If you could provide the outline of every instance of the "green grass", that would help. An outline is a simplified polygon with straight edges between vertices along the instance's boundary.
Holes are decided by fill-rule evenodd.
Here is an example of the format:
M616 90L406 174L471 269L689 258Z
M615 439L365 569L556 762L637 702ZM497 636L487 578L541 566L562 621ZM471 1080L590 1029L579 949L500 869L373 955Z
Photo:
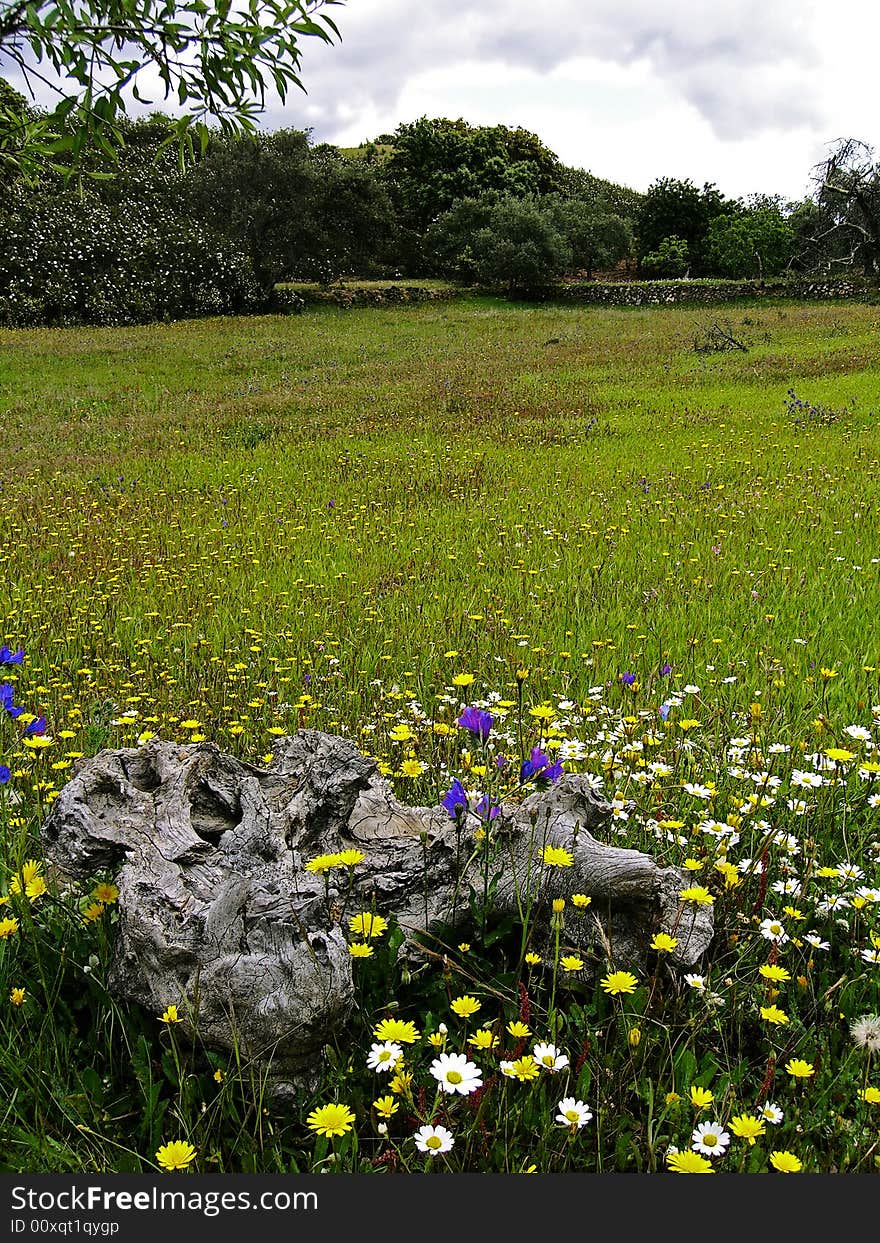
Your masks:
M0 641L26 648L26 663L5 669L19 703L49 719L53 746L30 748L4 713L0 757L13 771L0 791L6 821L0 893L38 847L37 826L76 756L151 734L184 739L182 720L197 719L205 736L250 759L271 753L272 731L305 725L346 733L379 759L403 798L439 802L453 774L472 784L452 697L516 702L518 666L527 667L524 745L586 742L572 769L598 772L639 813L617 823L630 843L678 864L695 850L717 891L720 929L706 972L728 1004L716 1010L692 990L645 990L612 1003L587 973L551 1017L550 995L536 975L527 982L540 1039L552 1019L584 1061L564 1093L583 1096L597 1120L565 1144L547 1113L560 1078L527 1101L507 1083L488 1108L503 1144L457 1140L451 1168L661 1169L667 1144L689 1148L691 1106L665 1100L695 1083L713 1083L723 1120L754 1105L772 1055L786 1109L776 1146L798 1152L807 1169L865 1169L874 1163L867 1112L878 1108L855 1099L870 1078L870 1058L849 1048L846 1023L878 1007L877 968L862 959L878 905L847 907L847 932L814 904L803 914L834 948L808 968L809 949L787 947L792 977L781 1000L793 1012L790 1026L764 1031L755 1017L753 977L768 943L754 929L787 901L752 878L728 892L699 826L700 817L743 820L734 862L765 839L752 825L768 813L798 838L813 870L850 859L877 885L876 817L868 783L848 764L839 783L808 794L816 808L804 818L778 810L740 812L750 779L730 777L725 750L732 736L752 738L746 769L780 774L810 766L805 758L833 745L870 760L877 743L852 741L846 726L866 726L877 739L880 365L877 308L859 304L756 303L722 310L513 307L491 299L370 310L321 309L298 317L255 317L130 328L0 332ZM190 1137L199 1169L309 1170L327 1157L305 1128L307 1109L345 1092L356 1102L361 1147L339 1140L342 1168L367 1168L387 1142L376 1132L368 1075L348 1071L349 1043L327 1048L320 1092L283 1118L268 1110L248 1072L183 1047L154 1016L123 1010L103 989L114 918L112 908L84 926L79 902L50 893L7 904L19 930L0 941L0 1070L8 1084L6 1169L150 1169L157 1144ZM447 1018L448 996L475 991L487 1018L515 1018L517 963L477 945L445 984L438 972L405 986L391 954L366 968L354 1062L369 1048L371 1017L395 995L420 1028ZM790 1055L821 1059L803 1135L781 1063ZM629 745L658 726L659 743L644 743L674 773L661 800ZM718 316L748 343L748 351L702 354L693 339ZM766 1168L768 1142L740 1150L723 1167ZM657 808L685 825L683 842L656 836ZM715 780L709 812L684 789L684 780ZM783 879L793 862L773 839L771 880ZM412 1128L397 1135L395 1164L413 1162ZM527 707L547 703L559 725L548 734ZM419 777L402 777L408 752L425 766ZM789 390L814 411L798 424ZM414 734L407 747L389 735L406 721ZM685 714L700 720L695 735L674 723ZM472 689L455 688L453 675L475 676ZM672 695L671 727L657 710Z

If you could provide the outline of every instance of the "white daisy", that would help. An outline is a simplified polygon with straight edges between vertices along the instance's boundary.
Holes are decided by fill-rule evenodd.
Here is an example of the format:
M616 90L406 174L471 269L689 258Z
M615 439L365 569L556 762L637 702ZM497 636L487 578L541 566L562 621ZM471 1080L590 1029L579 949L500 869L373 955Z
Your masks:
M450 1151L455 1142L452 1133L444 1127L439 1125L424 1125L413 1135L418 1150L433 1157Z
M759 926L759 931L763 937L777 944L784 944L789 940L788 935L779 920L769 918L762 920Z
M769 1101L767 1104L759 1107L758 1112L760 1118L774 1125L778 1125L783 1121L784 1115L783 1111L779 1106Z
M442 1091L452 1094L468 1095L482 1086L481 1070L463 1054L443 1054L432 1062L430 1072L437 1080Z
M704 1122L699 1124L692 1134L692 1148L699 1153L709 1156L718 1156L723 1155L730 1142L730 1135L721 1128L721 1124L717 1122Z
M572 1097L567 1097L558 1103L558 1112L555 1120L560 1124L579 1129L591 1121L593 1115L585 1103Z
M535 1059L542 1068L548 1069L552 1072L558 1072L569 1065L569 1059L567 1055L559 1051L552 1043L539 1043L534 1046L533 1055Z
M403 1055L402 1046L393 1042L387 1041L382 1043L373 1043L367 1058L367 1068L380 1073L389 1072L393 1070L397 1062Z

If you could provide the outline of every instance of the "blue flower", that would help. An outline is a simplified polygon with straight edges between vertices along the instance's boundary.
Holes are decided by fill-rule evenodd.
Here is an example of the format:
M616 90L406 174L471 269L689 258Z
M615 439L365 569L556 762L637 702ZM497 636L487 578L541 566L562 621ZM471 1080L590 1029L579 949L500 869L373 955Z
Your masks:
M551 763L549 757L538 747L534 747L531 751L529 759L523 761L521 768L521 782L525 782L536 776Z
M24 652L22 648L17 649L17 651L13 653L9 647L4 644L0 649L0 664L20 664L23 662Z
M28 724L23 731L23 736L26 737L45 733L48 726L47 718L42 715Z
M531 749L530 758L524 761L521 768L521 782L525 783L533 778L554 782L562 776L563 770L561 762L552 765L550 759L538 746Z
M664 663L660 668L659 672L661 676L668 676L672 671L672 666L668 663Z
M621 681L626 685L632 685L636 680L636 674L631 672L625 672L621 674Z
M488 736L494 722L494 718L491 713L473 706L468 706L457 720L457 724L470 732L484 742Z
M11 772L8 766L4 765L0 765L0 785L5 784L10 780Z
M499 813L500 809L499 805L491 801L489 795L483 795L475 807L475 813L482 819L486 821L494 819Z
M442 801L442 805L454 820L460 815L466 813L468 804L466 791L457 777Z
M12 718L18 718L25 710L21 707L16 707L13 702L14 689L11 683L4 683L0 685L0 707L4 708Z

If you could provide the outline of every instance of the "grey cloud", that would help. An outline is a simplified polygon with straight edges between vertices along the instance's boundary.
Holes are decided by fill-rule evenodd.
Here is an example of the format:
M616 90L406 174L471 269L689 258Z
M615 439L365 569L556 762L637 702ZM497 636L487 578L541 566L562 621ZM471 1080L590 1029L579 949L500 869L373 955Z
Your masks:
M294 106L324 139L370 106L384 113L393 109L409 79L425 71L452 67L473 59L546 74L574 57L591 57L621 66L643 61L670 91L694 107L720 139L745 138L763 131L813 125L820 120L817 101L805 84L819 57L808 30L812 4L799 0L674 0L664 4L654 0L563 0L542 8L512 0L462 0L446 12L436 5L414 5L411 0L352 0L334 13L343 38L334 48L306 47L302 76L309 95Z

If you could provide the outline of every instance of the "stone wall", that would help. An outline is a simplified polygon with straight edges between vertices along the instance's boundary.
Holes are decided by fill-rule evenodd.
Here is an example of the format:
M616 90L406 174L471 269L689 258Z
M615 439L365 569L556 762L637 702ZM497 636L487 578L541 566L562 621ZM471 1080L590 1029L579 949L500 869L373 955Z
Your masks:
M588 282L547 287L535 295L536 300L611 306L700 305L761 297L779 297L809 300L850 299L866 295L873 287L864 278L799 278L795 279L770 279L763 281L701 280L681 280L608 283Z
M466 291L453 287L433 287L393 285L385 287L343 287L324 289L304 289L299 292L307 304L331 305L343 307L391 306L437 301L447 301L457 297Z

